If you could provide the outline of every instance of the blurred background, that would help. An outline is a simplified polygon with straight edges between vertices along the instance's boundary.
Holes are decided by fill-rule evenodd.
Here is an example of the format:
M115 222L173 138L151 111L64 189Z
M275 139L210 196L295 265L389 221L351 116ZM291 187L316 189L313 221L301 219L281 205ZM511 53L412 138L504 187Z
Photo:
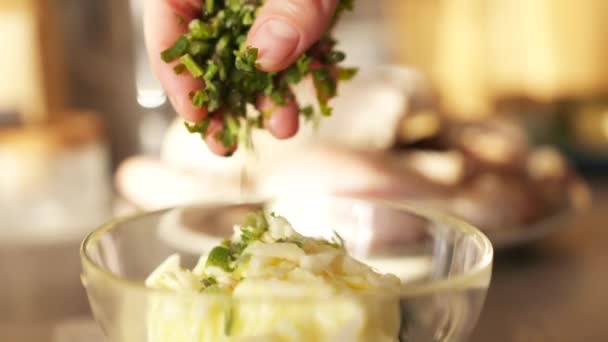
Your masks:
M347 191L423 203L462 217L485 231L498 249L496 276L474 341L569 341L608 340L600 320L608 307L596 294L608 287L608 275L603 274L608 260L608 235L603 228L608 207L608 193L603 176L608 165L608 2L603 0L358 0L356 11L345 18L336 33L349 65L360 66L360 76L341 88L334 117L322 121L317 131L307 125L292 142L278 143L261 132L255 132L256 157L240 152L228 160L212 156L198 137L186 133L148 67L141 24L143 0L0 0L0 233L0 341L93 341L100 336L90 321L88 305L80 281L79 243L88 232L114 216L194 202L313 189L320 192ZM310 96L304 84L297 96Z

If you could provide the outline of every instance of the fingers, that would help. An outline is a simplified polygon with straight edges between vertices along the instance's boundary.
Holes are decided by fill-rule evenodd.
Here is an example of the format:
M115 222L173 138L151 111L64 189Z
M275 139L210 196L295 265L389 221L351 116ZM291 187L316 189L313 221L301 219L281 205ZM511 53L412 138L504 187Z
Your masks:
M323 34L330 22L337 4L337 0L267 0L249 33L247 43L259 49L258 62L261 68L266 71L279 71L286 68L292 63Z
M272 135L278 139L285 139L293 137L297 133L299 126L299 112L297 104L293 100L284 106L278 107L268 97L259 97L257 105L259 110L262 112L270 111L271 115L264 123L266 128Z
M218 133L220 133L223 128L224 123L218 118L213 118L208 128L206 137L205 141L209 150L217 155L222 156L228 156L232 154L237 147L227 148L217 137Z
M203 86L203 82L194 78L187 73L175 74L173 70L174 65L163 62L160 57L161 52L171 46L187 28L186 23L197 16L201 2L197 0L146 0L144 19L144 25L145 37L152 69L171 101L175 109L184 119L194 122L198 122L207 115L207 111L203 108L194 107L189 97L190 92L199 89ZM184 18L185 24L180 24L179 17Z
M320 37L329 23L336 7L337 0L267 0L249 34L248 41L250 45L259 48L259 62L263 70L276 71L286 68ZM188 121L197 122L201 120L208 114L206 109L194 107L189 96L190 93L203 87L203 80L193 78L189 73L175 74L173 70L174 65L164 63L160 57L161 52L171 46L187 29L186 23L199 15L201 0L146 0L144 20L145 37L152 69L165 90L178 114ZM273 109L273 115L265 121L265 126L276 138L285 139L295 135L299 127L299 111L295 102L277 108L269 99L260 99L257 106L262 110ZM206 140L210 150L219 155L230 155L235 149L228 149L214 137L223 127L221 120L213 118ZM183 18L183 22L177 18Z

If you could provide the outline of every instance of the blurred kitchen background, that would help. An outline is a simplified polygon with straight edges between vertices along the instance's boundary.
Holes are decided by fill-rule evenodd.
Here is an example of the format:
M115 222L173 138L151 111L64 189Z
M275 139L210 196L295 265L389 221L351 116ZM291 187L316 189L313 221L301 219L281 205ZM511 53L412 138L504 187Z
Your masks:
M416 200L460 216L482 228L503 253L475 341L578 341L575 332L550 330L570 324L538 322L534 317L518 319L518 311L511 308L508 298L522 297L534 287L558 286L544 301L529 300L527 310L545 318L547 306L556 311L583 312L582 305L598 305L608 311L608 303L597 302L590 294L608 283L608 276L600 276L608 260L608 234L599 229L607 217L601 208L608 207L608 192L602 176L608 168L608 0L358 0L356 11L345 18L336 35L348 56L346 63L361 67L360 76L341 91L342 97L336 100L336 117L322 121L318 133L307 128L291 143L278 144L260 133L255 137L259 156L244 182L242 176L250 156L242 152L229 161L212 156L196 136L187 135L148 67L141 24L143 0L0 0L0 261L0 341L93 341L97 335L88 315L88 305L79 280L80 264L77 248L84 235L113 216L191 202L239 196L246 191L263 194L314 188L320 191L349 190L402 200ZM600 327L587 324L587 340L608 340ZM286 156L277 168L271 156ZM584 311L599 321L599 310ZM534 330L540 323L548 334ZM555 322L569 321L564 317L555 317ZM327 176L329 166L336 175Z

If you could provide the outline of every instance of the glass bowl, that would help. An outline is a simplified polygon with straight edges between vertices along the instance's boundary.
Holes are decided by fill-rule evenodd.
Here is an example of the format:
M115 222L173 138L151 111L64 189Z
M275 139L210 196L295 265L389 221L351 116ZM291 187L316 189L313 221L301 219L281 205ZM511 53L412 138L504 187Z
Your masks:
M94 231L84 241L80 250L83 267L82 281L87 291L94 316L108 339L113 342L216 342L219 335L232 334L220 341L334 341L338 342L363 341L445 341L456 342L466 340L477 322L491 278L493 251L490 242L480 231L461 221L434 211L408 204L358 198L293 196L269 201L207 204L153 212L115 220ZM303 294L280 295L272 288L256 297L237 299L215 294L178 293L144 287L144 279L171 254L179 253L183 266L192 268L200 256L221 239L230 235L235 223L240 223L246 213L259 208L271 210L289 220L296 230L305 235L319 237L341 236L348 251L357 258L381 272L396 274L403 283L397 296L381 293L352 296L317 297ZM241 327L237 333L220 330L233 323L237 316ZM392 332L379 338L369 332L379 328ZM218 318L218 312L229 313L233 316L223 315ZM281 333L291 326L291 334Z

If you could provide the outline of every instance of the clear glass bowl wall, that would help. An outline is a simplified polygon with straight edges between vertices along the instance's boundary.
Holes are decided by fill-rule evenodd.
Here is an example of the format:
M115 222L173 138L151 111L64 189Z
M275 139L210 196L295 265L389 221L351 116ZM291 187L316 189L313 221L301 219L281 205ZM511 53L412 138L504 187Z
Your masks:
M255 303L277 303L270 288L268 296L235 300L197 293L181 294L145 288L143 281L166 257L179 252L185 267L193 267L201 253L208 252L210 246L230 234L233 225L252 209L268 208L286 217L300 233L313 236L330 236L335 231L342 236L349 252L381 272L392 272L402 280L403 285L397 298L379 294L358 299L380 307L389 307L398 303L399 330L391 341L464 341L470 334L479 316L490 281L493 254L491 245L482 233L467 224L435 212L406 205L369 200L328 197L297 197L250 204L211 204L149 213L111 222L92 233L82 244L83 280L96 319L109 339L116 342L163 341L150 334L149 309L157 302L170 303L177 313L220 300L223 305L246 307ZM280 305L298 309L265 326L263 314L248 317L266 327L260 333L267 333L283 323L290 324L299 319L310 319L331 308L345 305L344 298L338 296L330 298L281 298ZM176 318L182 330L206 323L203 315L196 320ZM235 336L231 341L260 336ZM206 341L203 336L195 342ZM366 341L358 337L352 341Z

